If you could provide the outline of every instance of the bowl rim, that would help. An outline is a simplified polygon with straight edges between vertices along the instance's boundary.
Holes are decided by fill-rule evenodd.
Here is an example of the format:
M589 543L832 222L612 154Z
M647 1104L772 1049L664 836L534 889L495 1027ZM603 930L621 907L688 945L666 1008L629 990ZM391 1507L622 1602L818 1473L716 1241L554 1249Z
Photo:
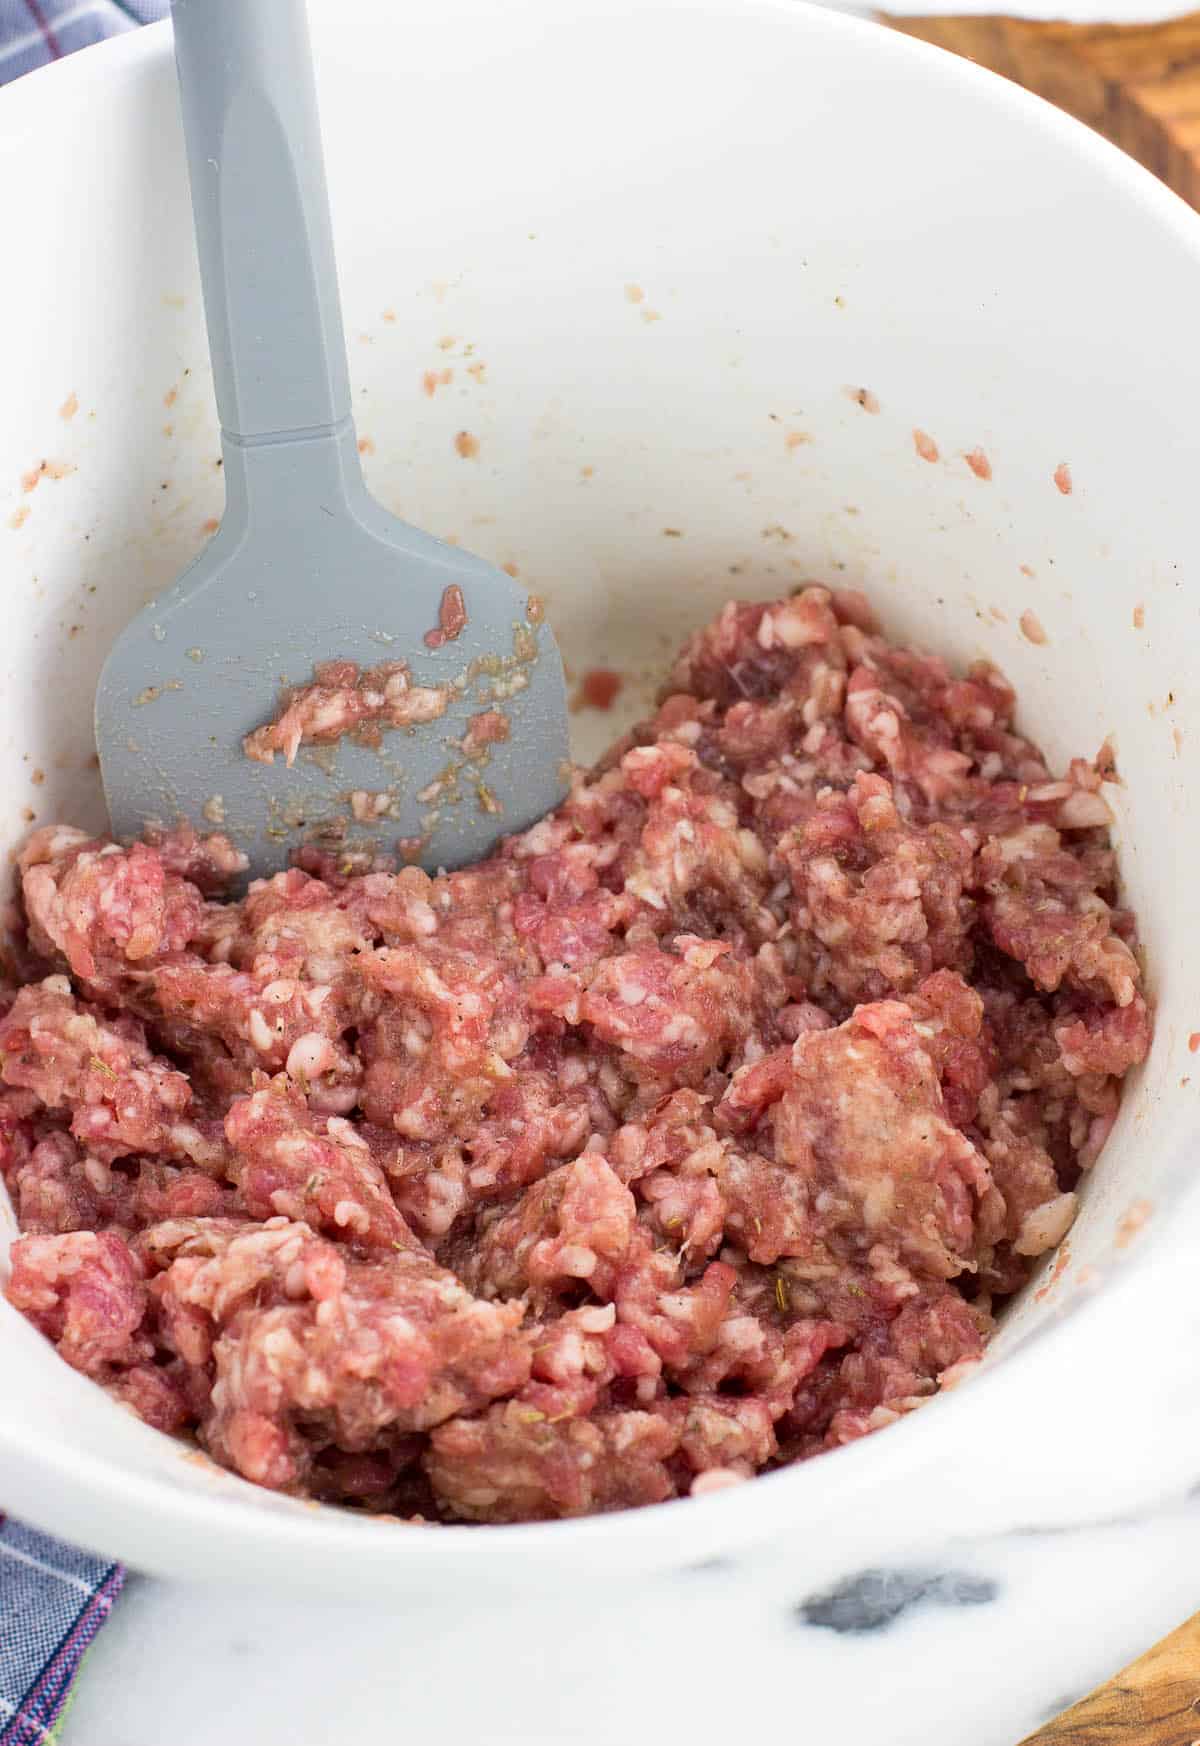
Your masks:
M379 1520L276 1496L264 1509L259 1488L222 1471L220 1491L173 1485L164 1474L136 1473L112 1457L47 1433L33 1434L0 1417L0 1460L7 1475L28 1476L12 1499L29 1519L116 1556L134 1556L144 1567L169 1572L178 1560L155 1553L160 1539L235 1535L240 1554L263 1559L259 1581L278 1583L291 1565L333 1574L339 1567L366 1581L411 1559L475 1574L499 1546L541 1566L587 1553L590 1565L624 1570L679 1562L682 1546L688 1562L772 1535L789 1522L880 1495L876 1472L881 1453L873 1435L837 1451L837 1460L801 1462L712 1495L569 1521L485 1527L439 1524L437 1534L381 1534ZM809 41L856 41L904 73L957 84L1041 137L1047 145L1094 167L1113 195L1152 218L1191 257L1200 277L1200 215L1135 160L1081 122L989 70L876 21L799 0L705 0L705 10L718 16L781 15ZM1067 1366L1072 1348L1107 1316L1115 1329L1130 1291L1145 1285L1168 1237L1157 1219L1131 1252L1116 1262L1100 1293L1080 1295L962 1389L937 1397L888 1429L884 1474L891 1499L902 1498L902 1483L930 1473L973 1425L972 1446L984 1425L1002 1455L1011 1438L1012 1415L1005 1410L1014 1389L1028 1387L1033 1369ZM0 91L0 154L21 134L45 125L48 97L63 105L75 91L158 65L172 54L171 24L167 19L96 44L31 72ZM78 1498L78 1508L41 1511L38 1502L50 1478ZM579 0L610 15L641 11L645 0ZM657 10L694 13L696 0L652 0ZM107 1532L110 1513L119 1525L111 1541ZM127 1531L131 1511L138 1517L135 1536Z

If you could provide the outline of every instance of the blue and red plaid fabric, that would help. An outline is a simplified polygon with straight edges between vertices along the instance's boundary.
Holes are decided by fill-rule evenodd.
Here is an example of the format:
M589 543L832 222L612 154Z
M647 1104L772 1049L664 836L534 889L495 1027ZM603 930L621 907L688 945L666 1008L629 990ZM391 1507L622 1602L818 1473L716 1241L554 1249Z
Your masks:
M121 1567L56 1541L9 1518L0 1516L0 1746L48 1746L63 1715L73 1682L87 1648L106 1619L125 1578Z
M166 16L170 0L0 0L0 84L76 50Z

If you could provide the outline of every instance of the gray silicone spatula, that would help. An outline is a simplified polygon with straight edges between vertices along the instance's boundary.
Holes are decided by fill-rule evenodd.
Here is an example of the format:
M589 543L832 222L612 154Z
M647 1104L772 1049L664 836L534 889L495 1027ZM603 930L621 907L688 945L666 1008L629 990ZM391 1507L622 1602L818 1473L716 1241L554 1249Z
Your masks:
M560 800L567 747L565 687L559 650L536 605L506 574L393 518L368 495L361 477L344 346L304 0L172 0L176 50L200 264L222 440L227 502L220 529L194 564L123 631L103 669L95 706L98 750L114 834L129 839L153 822L224 830L249 856L255 876L278 870L303 843L401 850L428 868L457 866L484 856L502 834L524 828ZM301 744L290 769L281 751L270 764L245 757L242 739L277 714L283 688L311 684L315 665L332 660L356 663L361 675L392 663L370 686L422 687L445 712L421 725L372 725L364 737ZM394 213L380 212L380 224L406 222L400 195Z

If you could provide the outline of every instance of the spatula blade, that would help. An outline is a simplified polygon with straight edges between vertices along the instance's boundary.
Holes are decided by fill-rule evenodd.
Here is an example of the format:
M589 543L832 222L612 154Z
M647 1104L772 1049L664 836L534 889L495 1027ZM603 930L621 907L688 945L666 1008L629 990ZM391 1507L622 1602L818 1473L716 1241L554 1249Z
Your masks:
M562 799L567 748L565 684L557 645L535 602L504 573L385 517L394 538L353 526L340 517L292 542L287 576L280 576L280 543L218 538L174 588L136 617L113 646L95 701L97 742L114 835L127 841L155 823L168 828L186 819L203 835L220 829L248 856L254 877L276 871L307 843L350 857L356 850L396 853L429 869L451 868L483 858L503 835L525 828ZM384 728L376 749L353 741L302 745L290 770L279 753L269 765L245 757L244 736L272 718L286 689L310 682L316 663L331 659L351 660L364 669L404 660L416 685L444 688L445 715L417 727ZM468 619L458 636L431 650L424 634L437 628L444 591L460 587ZM504 716L509 738L480 752L463 743L472 717L492 710Z

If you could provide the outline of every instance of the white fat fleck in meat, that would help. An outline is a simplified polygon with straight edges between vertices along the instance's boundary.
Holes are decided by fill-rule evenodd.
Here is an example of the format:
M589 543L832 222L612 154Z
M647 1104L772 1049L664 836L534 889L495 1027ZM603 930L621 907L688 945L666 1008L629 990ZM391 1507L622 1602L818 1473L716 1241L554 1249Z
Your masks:
M598 1258L594 1251L581 1244L565 1245L559 1252L558 1260L563 1272L572 1277L583 1279L587 1279L595 1272L598 1262Z
M336 1065L336 1054L328 1038L320 1033L307 1031L293 1044L286 1061L286 1072L293 1077L301 1075L312 1080L331 1070Z
M353 1229L364 1235L368 1231L370 1224L369 1214L356 1202L348 1200L341 1200L336 1203L333 1213L334 1221L339 1227Z
M749 1475L730 1468L713 1467L695 1476L690 1485L690 1496L700 1497L743 1483Z
M413 898L407 903L406 918L414 933L424 936L431 936L437 932L438 925L436 913L430 904L423 899Z
M1035 1257L1056 1246L1071 1228L1077 1212L1078 1200L1076 1194L1068 1192L1038 1206L1024 1216L1019 1234L1014 1244L1017 1253L1026 1256Z
M761 1349L763 1341L762 1331L757 1321L751 1316L733 1317L722 1324L718 1337L721 1345L730 1350L742 1353L752 1353Z
M83 1169L88 1182L98 1193L105 1194L111 1192L113 1181L113 1173L109 1166L89 1155L84 1161Z
M365 1155L369 1154L369 1147L351 1123L340 1117L333 1116L326 1122L326 1130L329 1136L344 1149L355 1151Z
M1064 800L1057 813L1057 824L1063 829L1107 828L1112 822L1112 812L1101 794L1076 789Z

